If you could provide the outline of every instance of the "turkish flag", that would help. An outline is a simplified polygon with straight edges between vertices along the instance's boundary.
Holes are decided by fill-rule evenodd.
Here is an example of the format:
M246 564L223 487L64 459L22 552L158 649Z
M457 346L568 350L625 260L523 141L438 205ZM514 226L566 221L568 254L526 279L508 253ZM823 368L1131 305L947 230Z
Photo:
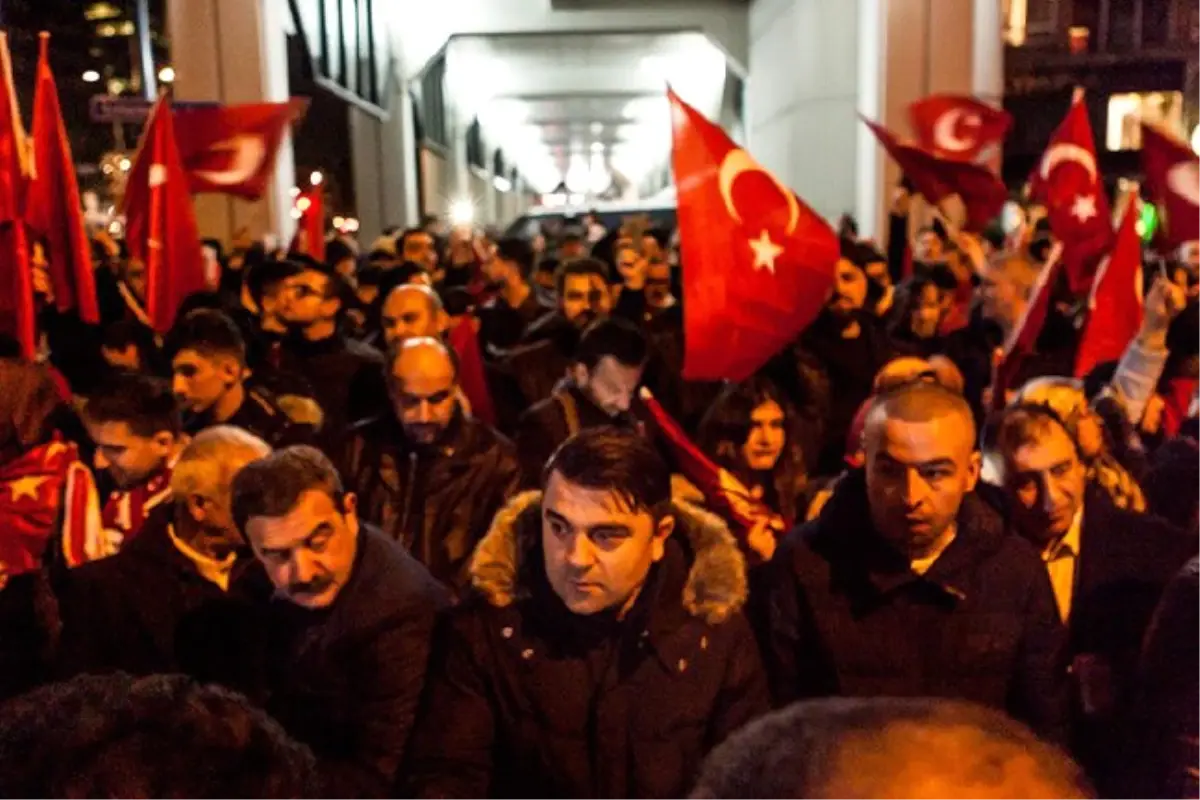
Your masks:
M1082 93L1077 91L1067 114L1056 130L1038 166L1030 178L1030 194L1036 200L1045 204L1052 232L1064 244L1063 259L1072 291L1078 296L1087 292L1100 259L1112 246L1113 236L1111 211L1098 171L1093 135Z
M1142 127L1142 163L1149 195L1162 212L1164 237L1170 246L1177 247L1183 243L1200 239L1200 158L1185 144L1159 128L1143 122Z
M177 148L169 98L162 96L152 109L127 181L124 199L124 210L127 218L126 237L130 258L143 261L146 271L146 310L155 331L165 333L170 329L180 302L190 294L205 289L205 263L186 174Z
M496 425L496 417L489 390L475 325L476 317L468 315L449 331L447 339L455 351L458 361L459 384L471 406L472 416L491 425Z
M1136 230L1137 205L1136 198L1129 203L1117 232L1114 247L1097 272L1089 298L1089 314L1081 337L1076 359L1075 377L1083 377L1097 364L1120 359L1129 343L1137 334L1143 319L1141 242Z
M913 102L908 109L909 119L919 146L941 158L975 162L988 146L1001 144L1012 123L1011 115L968 96L935 94Z
M319 261L325 261L325 220L323 186L319 184L301 192L296 201L296 207L301 214L289 251L308 255Z
M17 340L25 357L32 358L36 352L37 338L30 251L23 217L26 188L33 168L29 152L29 142L22 124L13 81L11 60L7 40L7 34L0 32L0 79L4 80L0 92L0 329Z
M881 144L910 180L917 191L930 203L935 205L955 195L959 197L966 211L965 230L981 232L1000 212L1007 199L1007 189L994 173L982 165L940 157L919 146L903 143L888 129L867 119L862 118Z
M92 325L100 322L90 245L86 232L73 159L60 109L58 95L48 56L49 34L41 33L36 79L32 128L32 135L37 177L30 183L27 198L27 220L30 227L44 238L48 270L57 309L62 313L75 307L81 320Z
M753 374L773 355L791 342L819 313L831 288L840 245L831 226L732 142L724 132L671 92L667 91L672 110L673 149L672 162L678 198L678 220L683 272L685 350L683 376L692 380L742 380Z
M305 113L308 100L294 99L287 103L268 103L222 106L199 106L176 110L177 142L192 193L212 192L229 194L255 201L261 197L273 172L277 153L289 125Z
M992 403L994 411L1003 409L1006 404L1006 390L1010 388L1025 358L1033 352L1049 311L1051 297L1062 263L1063 244L1056 242L1032 290L1028 306L1006 340L1001 361L995 370L992 383Z

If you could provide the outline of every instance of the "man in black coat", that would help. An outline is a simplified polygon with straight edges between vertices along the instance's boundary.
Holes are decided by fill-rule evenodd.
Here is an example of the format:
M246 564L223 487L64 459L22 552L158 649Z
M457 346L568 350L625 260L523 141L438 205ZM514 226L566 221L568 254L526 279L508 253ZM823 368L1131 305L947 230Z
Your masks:
M1005 531L1000 516L972 494L981 468L970 409L962 398L935 384L917 382L881 395L867 416L864 433L866 468L843 479L819 518L793 533L768 568L758 618L776 702L782 705L799 698L825 696L938 696L970 700L1007 711L1052 740L1065 736L1065 688L1057 662L1064 638L1048 579L1031 546Z
M309 745L317 757L323 795L345 797L390 796L410 733L425 674L430 639L437 615L447 602L446 592L416 560L383 534L357 521L355 495L344 492L335 468L318 450L296 445L243 468L233 484L233 514L275 588L274 598L264 604L257 630L266 649L261 673L256 672L255 656L247 652L246 691L299 740Z
M1073 747L1103 794L1113 788L1123 762L1120 749L1138 656L1149 621L1167 583L1197 550L1197 539L1155 517L1118 509L1101 487L1089 485L1077 445L1059 418L1044 406L1015 406L1007 410L991 438L1010 514L1016 530L1042 553L1061 616L1068 626L1068 653L1073 694Z
M171 476L172 502L159 507L149 516L140 534L117 554L66 571L58 594L61 629L58 672L62 675L121 671L139 675L182 672L202 680L222 681L229 672L220 662L240 657L222 645L225 623L245 613L251 602L246 590L255 584L256 566L230 516L230 494L233 478L246 464L271 452L264 441L238 428L217 425L198 434L183 451Z
M340 469L346 487L359 497L358 514L398 541L438 579L458 592L467 587L466 562L498 511L517 488L520 470L514 445L483 422L464 413L460 405L457 368L451 351L442 342L428 338L408 339L392 353L388 379L393 411L353 428Z
M650 445L637 434L610 428L584 431L564 444L547 467L544 492L521 495L502 512L472 559L471 573L479 598L454 611L439 635L427 698L414 740L410 772L411 789L421 797L678 797L686 793L706 752L768 707L766 684L751 631L739 611L747 592L745 565L727 527L713 516L671 502L668 469Z

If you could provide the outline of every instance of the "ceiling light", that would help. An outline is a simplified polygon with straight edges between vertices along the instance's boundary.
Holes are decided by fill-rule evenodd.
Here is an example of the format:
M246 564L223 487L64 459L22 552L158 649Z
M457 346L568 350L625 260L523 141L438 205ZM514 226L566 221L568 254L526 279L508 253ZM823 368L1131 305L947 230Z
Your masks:
M175 70L170 66L164 66L159 70L158 75L159 80L165 83L170 83L174 81L176 76Z

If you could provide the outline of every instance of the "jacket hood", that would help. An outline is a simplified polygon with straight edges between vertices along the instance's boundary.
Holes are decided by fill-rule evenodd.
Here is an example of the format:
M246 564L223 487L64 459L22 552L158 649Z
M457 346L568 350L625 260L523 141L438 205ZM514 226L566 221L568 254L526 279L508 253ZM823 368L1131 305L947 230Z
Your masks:
M718 517L691 504L675 500L672 504L677 523L675 535L685 538L690 562L681 602L687 613L710 624L721 623L744 606L748 591L745 563L737 544L725 523ZM469 572L472 585L494 607L505 607L528 595L528 589L522 577L522 568L536 555L541 533L541 491L530 491L518 495L498 512L486 536L480 541L471 558Z

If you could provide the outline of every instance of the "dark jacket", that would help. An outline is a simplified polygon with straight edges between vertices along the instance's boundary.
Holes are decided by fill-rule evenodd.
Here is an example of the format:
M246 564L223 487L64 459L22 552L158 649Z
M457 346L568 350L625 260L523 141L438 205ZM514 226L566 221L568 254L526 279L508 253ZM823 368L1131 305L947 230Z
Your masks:
M383 373L383 357L377 350L347 337L340 332L321 341L313 342L297 337L287 339L282 350L280 369L305 377L323 411L321 438L328 443L336 442L351 424L376 415L387 403L387 393Z
M615 418L610 416L593 403L587 395L573 386L566 386L534 405L520 417L514 438L522 469L522 484L526 489L540 486L543 467L555 450L568 438L581 430L603 426L633 427L636 423L631 415L622 414Z
M425 678L430 640L438 613L448 604L447 594L422 565L377 529L361 525L353 574L330 608L313 611L276 599L268 605L261 634L267 645L265 693L255 698L293 737L309 746L317 756L323 796L340 797L388 796L403 758Z
M481 325L479 335L482 350L487 356L516 346L521 339L528 327L547 314L553 311L553 307L543 304L536 293L531 290L530 294L518 308L513 308L499 295L478 309L478 315Z
M842 479L820 517L793 532L778 550L764 577L764 593L756 599L756 615L776 703L783 705L799 698L830 696L935 696L965 699L1010 712L1050 739L1065 737L1066 687L1060 663L1064 636L1045 566L1027 543L1006 531L998 514L972 494L965 497L958 519L958 535L922 577L912 572L908 560L883 542L871 527L863 474L856 470Z
M1069 652L1074 693L1073 750L1103 794L1113 788L1114 771L1123 763L1121 747L1140 648L1154 610L1167 584L1197 550L1197 539L1155 517L1117 509L1104 491L1090 485L1085 496L1082 532L1069 620Z
M732 732L768 709L767 686L749 627L739 611L747 594L744 563L726 526L710 514L678 506L679 525L630 613L620 622L605 614L588 617L571 614L547 585L541 552L540 494L531 492L515 499L501 514L472 559L472 581L482 598L453 612L439 638L427 699L414 741L410 775L417 797L679 797L688 791L705 754Z
M519 470L516 452L511 442L480 421L459 415L450 426L444 440L436 446L424 448L411 445L391 413L354 428L340 470L345 488L358 494L358 514L400 543L436 577L457 592L467 586L466 563L473 549L486 532L496 512L517 489Z
M223 424L239 427L258 437L275 449L301 444L314 444L316 440L315 425L292 419L271 395L264 390L247 387L242 404L233 415L222 423L214 423L205 415L195 415L188 419L185 428L189 434L194 435L202 430L215 424ZM321 412L315 401L297 397L294 401L306 403L310 410L310 416L320 420Z
M138 536L115 555L68 570L59 591L59 609L62 626L58 673L64 677L82 673L126 672L131 674L184 673L203 681L223 682L236 671L237 655L223 645L230 621L244 616L251 607L253 596L269 584L252 558L236 566L227 592L199 574L194 562L181 552L170 539L168 532L174 507L170 504L153 511Z

